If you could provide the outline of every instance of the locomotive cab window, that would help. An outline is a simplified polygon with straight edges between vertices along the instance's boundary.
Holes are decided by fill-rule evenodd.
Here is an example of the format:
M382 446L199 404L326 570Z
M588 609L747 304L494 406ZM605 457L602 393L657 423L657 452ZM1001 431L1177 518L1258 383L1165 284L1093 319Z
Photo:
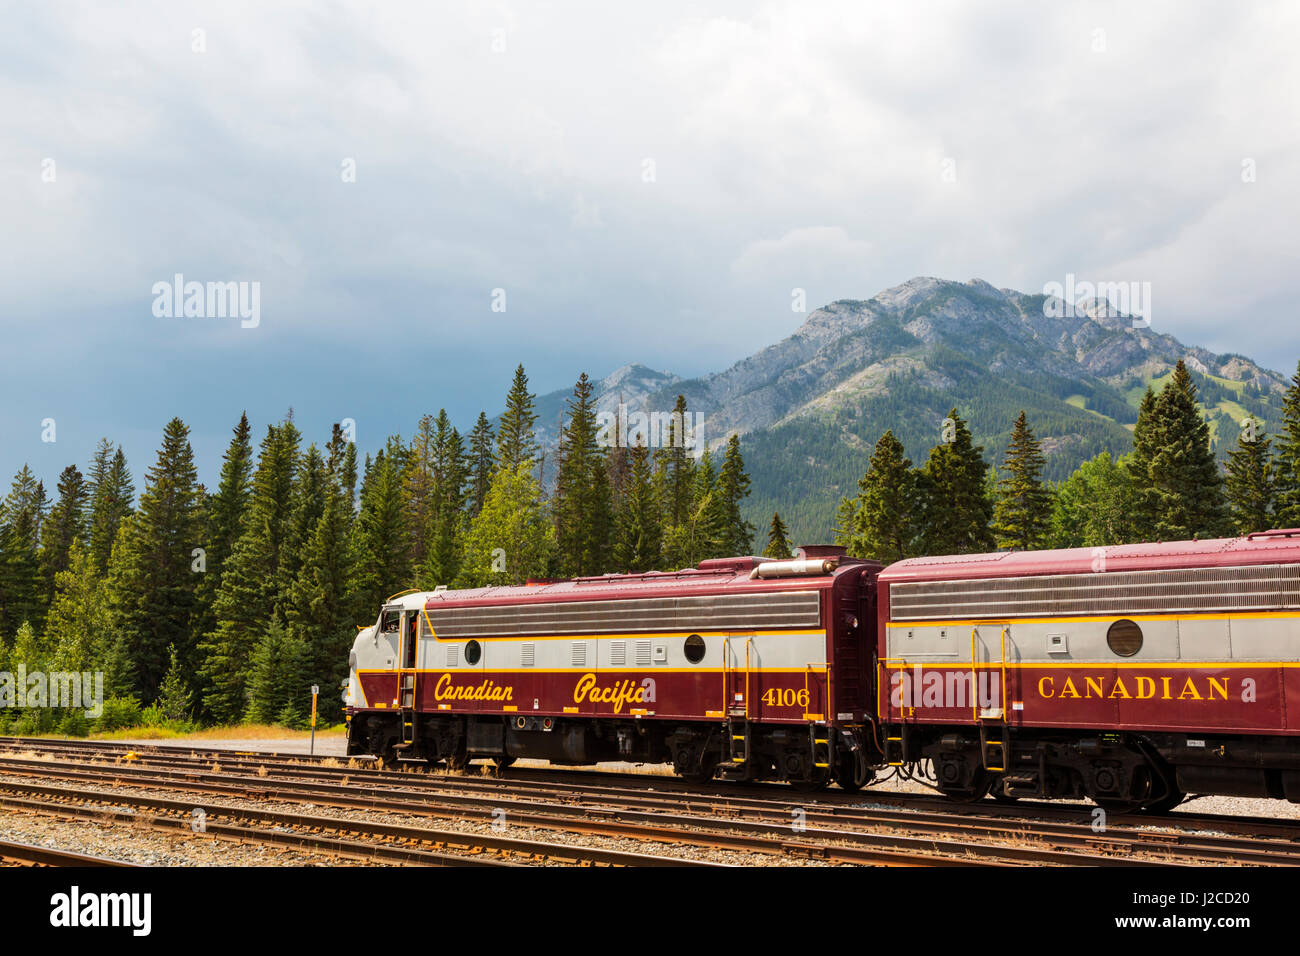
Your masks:
M401 610L383 611L381 618L380 632L388 633L398 633L400 629Z
M1143 644L1143 636L1141 628L1132 620L1120 619L1111 624L1107 633L1107 643L1112 652L1121 657L1132 657L1139 652Z

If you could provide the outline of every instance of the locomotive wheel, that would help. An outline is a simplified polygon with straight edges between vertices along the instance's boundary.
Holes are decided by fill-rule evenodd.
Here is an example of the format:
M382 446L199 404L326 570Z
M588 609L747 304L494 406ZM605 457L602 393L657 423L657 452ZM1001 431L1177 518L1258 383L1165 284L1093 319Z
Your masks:
M1128 801L1093 797L1093 802L1108 813L1113 813L1119 815L1135 812L1143 808L1143 805L1137 801Z
M856 792L869 783L874 779L874 773L869 773L866 779L861 783L857 783L855 777L855 771L851 768L846 771L842 770L838 771L835 776L835 782L839 788L848 792Z
M720 759L718 754L713 748L709 748L701 755L699 769L681 773L682 778L689 782L698 785L710 782L714 776Z
M1154 814L1166 814L1186 800L1186 794L1175 788L1170 788L1169 792L1162 798L1147 802L1141 808L1143 812Z
M993 779L989 788L989 793L996 802L1008 804L1015 803L1020 797L1009 795L1005 792L1005 785L1002 777L1000 776Z
M505 769L514 764L517 758L513 756L494 756L492 759L497 768L501 770Z
M1151 772L1148 767L1138 767L1134 774L1135 783L1139 782L1145 784L1141 789L1146 790L1146 795L1137 799L1124 799L1091 797L1094 803L1101 807L1109 813L1122 814L1131 813L1143 809L1148 805L1158 804L1173 794L1167 794L1165 798L1155 801L1151 801L1147 798L1156 785Z
M873 781L876 775L873 768L868 767L865 777L860 784L856 779L857 765L857 755L848 755L838 764L834 777L835 783L842 789L849 792L855 792Z
M447 768L452 771L462 771L469 765L469 757L466 750L462 749L448 755L445 759Z
M825 789L830 782L831 778L830 768L823 767L814 769L814 775L810 778L789 780L792 788L800 792L815 792Z
M947 790L940 788L943 795L951 801L961 803L972 803L980 801L988 794L991 782L990 774L981 768L976 771L970 790Z

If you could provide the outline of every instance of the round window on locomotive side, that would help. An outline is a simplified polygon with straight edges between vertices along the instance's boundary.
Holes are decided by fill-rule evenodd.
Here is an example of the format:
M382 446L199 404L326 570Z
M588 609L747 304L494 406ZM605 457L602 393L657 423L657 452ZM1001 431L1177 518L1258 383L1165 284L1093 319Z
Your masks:
M1112 622L1107 633L1107 643L1112 652L1121 657L1131 657L1135 655L1141 650L1143 643L1143 634L1139 625L1130 620L1123 619Z
M685 639L684 646L684 653L687 660L693 664L698 664L704 659L706 647L705 642L701 636L697 634L691 634Z
M464 656L466 663L472 665L478 663L481 657L481 646L479 642L475 640L470 640L465 646Z

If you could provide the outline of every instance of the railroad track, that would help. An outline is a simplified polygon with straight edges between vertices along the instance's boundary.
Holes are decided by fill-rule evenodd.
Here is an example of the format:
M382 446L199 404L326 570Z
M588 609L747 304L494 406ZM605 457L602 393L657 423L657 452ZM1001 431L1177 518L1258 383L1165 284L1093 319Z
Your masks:
M1016 849L974 851L967 860L944 855L945 848L931 840L903 837L859 841L858 845L828 845L822 832L809 839L785 826L748 827L722 820L720 828L709 828L718 821L677 819L668 824L661 818L649 823L586 812L563 814L527 811L529 804L508 800L490 801L491 806L433 805L426 799L333 798L314 785L279 786L275 781L259 781L252 788L219 775L156 775L143 768L101 768L73 771L44 762L17 768L0 761L0 773L81 782L83 787L0 780L0 807L51 813L70 808L76 815L114 822L141 821L160 829L183 830L200 810L204 821L228 820L317 832L344 832L367 838L448 845L459 844L470 850L503 850L526 862L560 861L591 865L670 866L704 864L682 857L600 850L587 846L484 836L479 834L393 824L379 820L314 816L238 806L201 799L180 800L123 794L90 787L132 787L219 795L231 799L269 803L292 803L448 819L566 833L612 837L659 843L870 865L972 865L978 862L1001 862L1008 855L1034 862L1062 862L1060 856ZM257 840L259 835L237 825L228 835ZM207 824L207 832L226 836L228 827ZM287 845L332 849L293 838ZM141 817L141 811L169 812L167 818ZM267 842L286 843L276 833ZM700 823L701 829L682 828Z
M0 841L0 866L77 867L133 867L137 864L109 858L72 852L31 844L7 841Z
M823 814L853 813L865 804L956 816L1070 823L1091 822L1092 805L1026 799L1010 803L985 800L970 804L956 803L940 795L910 794L868 789L853 794L833 789L814 794L801 794L782 784L718 782L702 786L690 784L675 777L563 768L512 768L498 775L478 777L406 765L402 771L383 770L369 758L333 757L165 745L129 745L108 741L0 737L0 750L39 748L43 753L96 754L112 760L131 750L143 760L178 765L211 764L214 759L230 769L250 765L290 776L348 775L353 780L380 780L451 777L461 785L496 792L504 779L513 785L534 787L539 797L580 799L593 793L678 795L690 804L752 801L786 806L815 807ZM1183 810L1165 815L1109 814L1107 830L1165 828L1222 833L1249 838L1264 837L1300 842L1300 821L1222 814L1199 814Z
M167 746L133 746L101 741L0 738L0 751L39 747L43 753L97 754L104 759L117 759L130 750L142 761L177 766L210 766L216 759L225 770L251 767L278 775L310 779L344 775L352 780L385 781L436 781L455 780L458 787L499 793L504 781L512 787L531 787L541 800L585 799L596 793L612 798L651 794L673 798L693 808L749 804L810 808L832 815L854 815L867 805L967 817L1068 823L1091 822L1092 805L1028 800L1006 803L987 800L969 804L956 803L941 796L866 790L852 795L835 790L803 795L783 785L767 783L716 783L699 787L673 777L550 768L512 768L500 775L453 774L422 768L385 771L366 758L343 758ZM1107 830L1146 830L1153 828L1209 831L1254 839L1260 837L1300 842L1300 821L1218 814L1198 814L1182 811L1168 815L1110 814Z
M65 745L61 741L40 751L47 759L22 759L8 754L0 764L6 771L31 776L50 776L86 784L112 782L137 788L176 789L236 798L319 804L338 808L475 820L502 813L515 825L760 852L804 855L840 862L899 864L953 862L937 858L958 848L967 861L1117 865L1140 862L1300 863L1300 848L1287 842L1175 833L1097 833L1077 822L1060 824L958 813L920 812L804 801L786 805L735 793L661 793L650 788L586 787L548 782L303 765L297 758L222 752L215 761L163 747L135 753L137 760L109 765L75 761L53 765L54 753L117 759L126 753L119 747ZM33 741L22 741L20 750L32 750Z

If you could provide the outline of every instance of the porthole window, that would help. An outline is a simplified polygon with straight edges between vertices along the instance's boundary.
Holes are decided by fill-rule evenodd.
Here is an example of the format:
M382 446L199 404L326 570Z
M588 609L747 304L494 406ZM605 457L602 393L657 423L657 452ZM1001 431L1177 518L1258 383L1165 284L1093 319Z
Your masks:
M475 640L470 640L465 646L465 653L464 655L466 663L472 665L478 663L481 657L481 646L479 642Z
M1131 620L1117 620L1109 627L1107 635L1107 643L1112 652L1121 657L1131 657L1139 652L1143 644L1143 635L1140 627Z
M692 634L686 638L684 645L684 652L687 659L690 663L696 664L703 660L706 646L702 637L697 634Z

